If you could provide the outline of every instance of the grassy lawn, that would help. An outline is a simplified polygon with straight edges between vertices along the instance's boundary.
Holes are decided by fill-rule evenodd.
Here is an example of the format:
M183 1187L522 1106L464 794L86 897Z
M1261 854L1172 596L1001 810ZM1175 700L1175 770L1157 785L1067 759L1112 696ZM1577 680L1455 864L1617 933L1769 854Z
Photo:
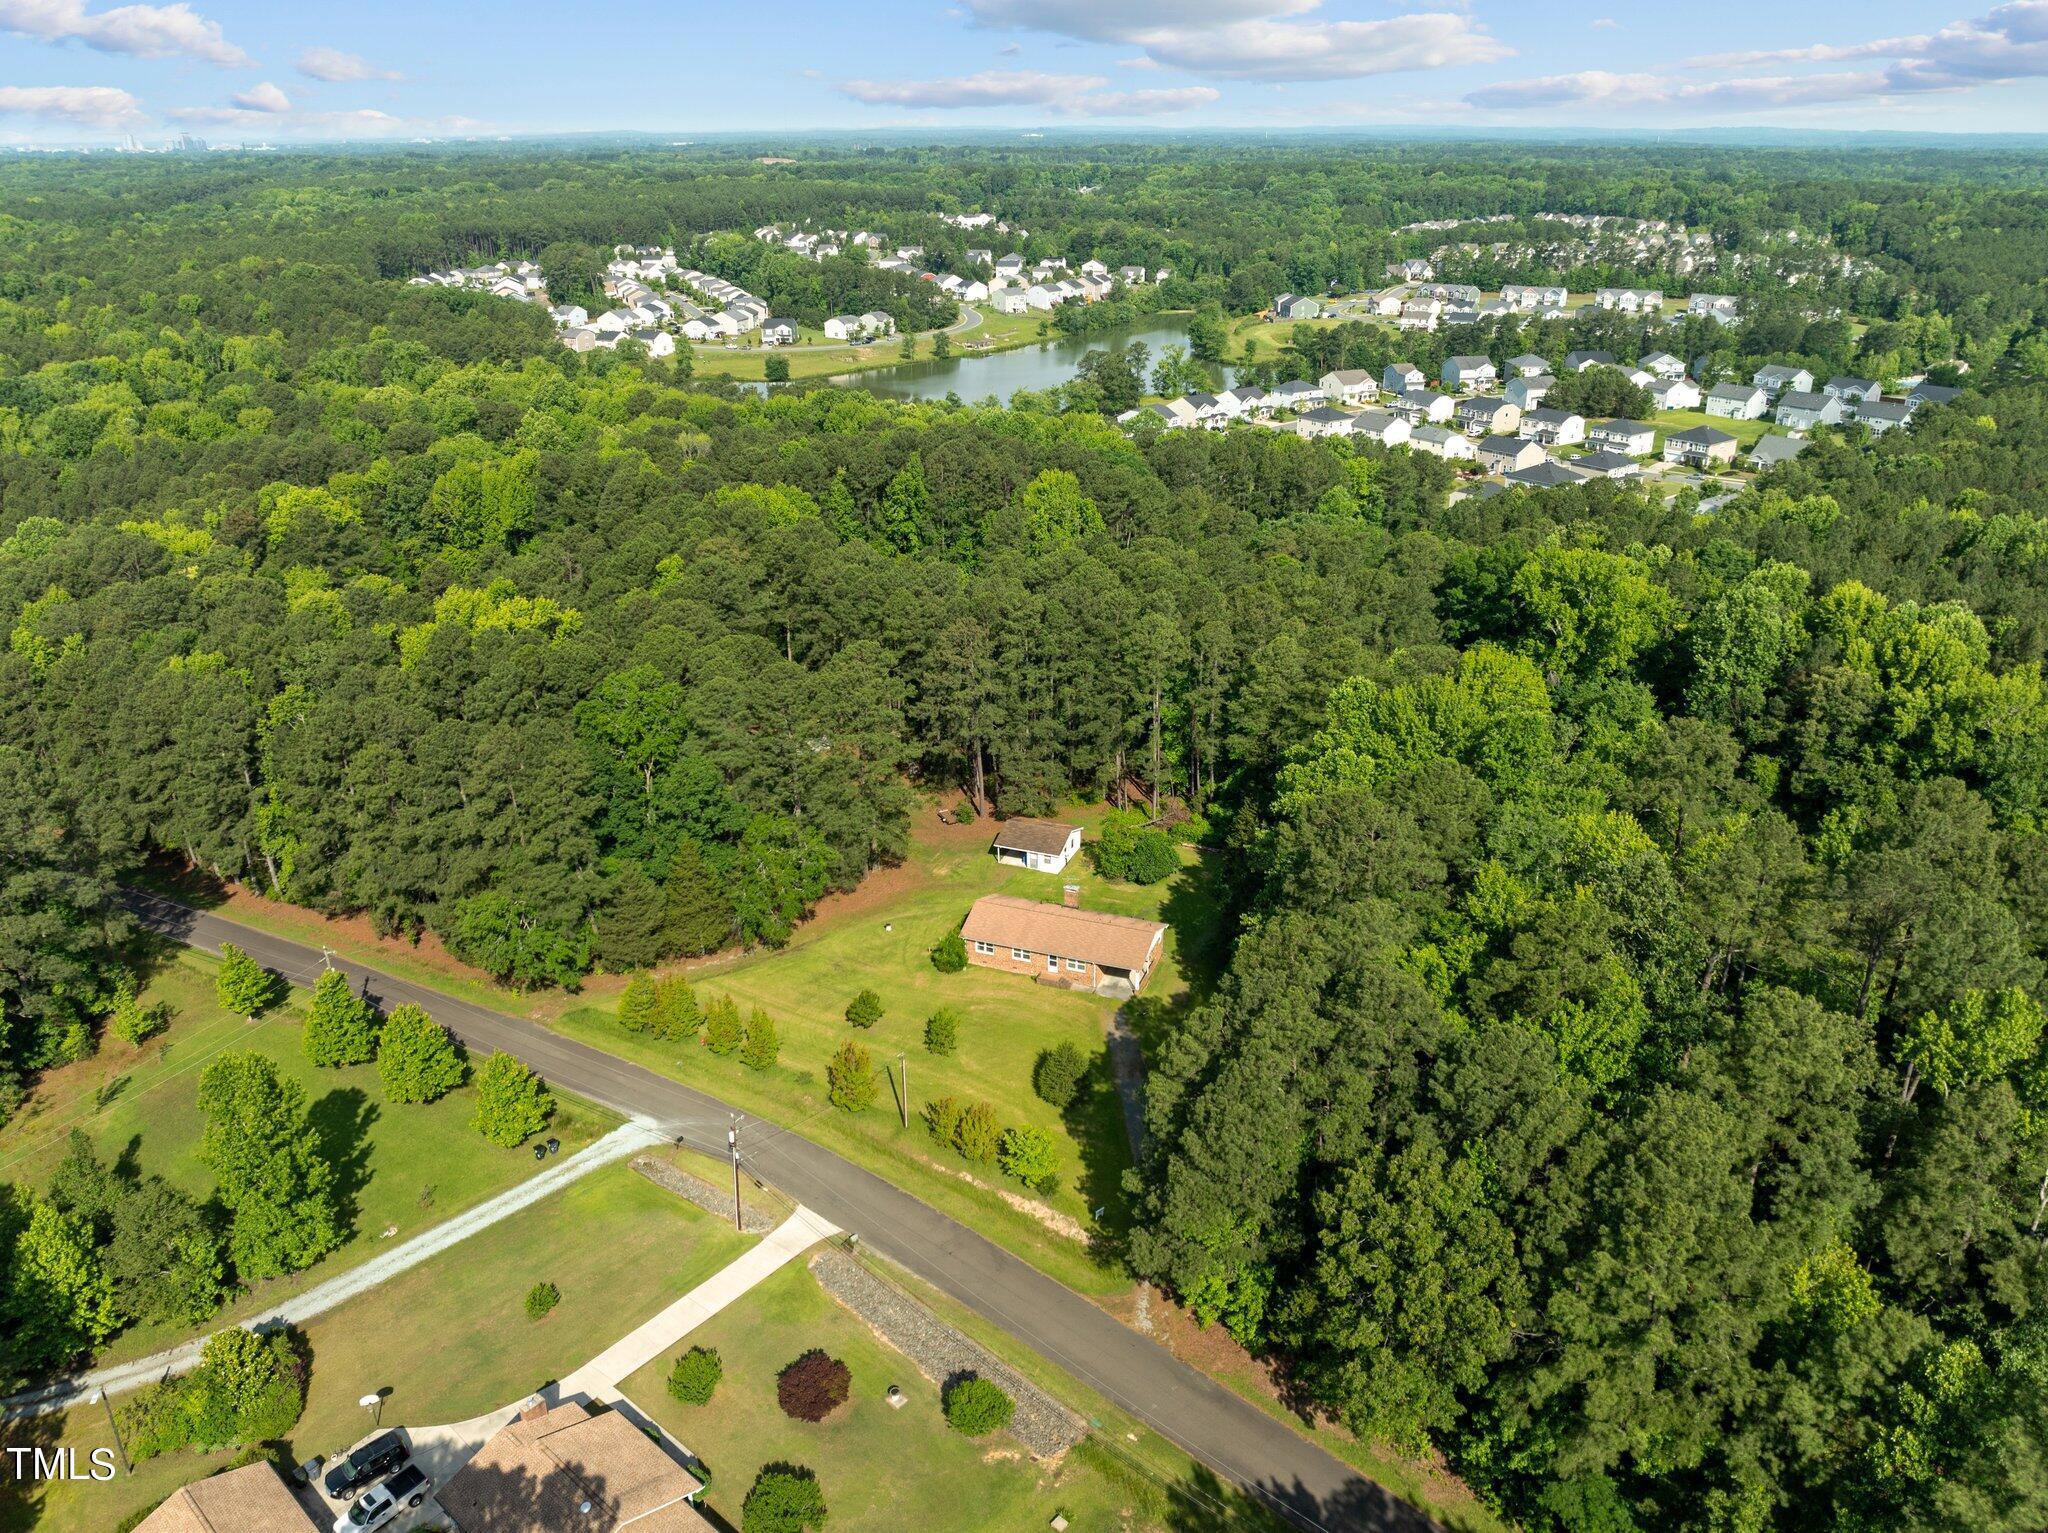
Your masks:
M1107 883L1078 860L1060 877L998 866L986 850L991 826L941 826L927 805L916 816L912 850L903 867L878 873L855 894L823 908L788 947L703 966L690 975L701 1002L723 992L745 1012L758 1005L776 1020L782 1036L782 1063L759 1073L696 1046L677 1047L628 1032L615 1021L616 992L561 1019L560 1030L709 1091L809 1135L992 1237L1083 1292L1106 1293L1128 1286L1115 1261L1115 1244L1129 1222L1121 1175L1129 1163L1128 1146L1105 1067L1095 1071L1096 1085L1062 1115L1034 1096L1030 1075L1039 1052L1065 1040L1098 1058L1114 1002L971 966L954 976L936 973L926 955L982 894L1001 891L1057 901L1063 882L1080 883L1084 907L1169 920L1166 956L1147 988L1147 998L1169 999L1186 986L1182 958L1212 962L1204 943L1215 916L1200 863L1152 888ZM1054 1216L1044 1220L961 1178L967 1164L932 1144L917 1116L925 1101L944 1095L990 1102L1006 1124L1034 1124L1054 1134L1066 1169L1059 1190L1045 1200L1027 1199L1015 1184L1004 1189ZM854 1118L828 1106L825 1062L847 1038L857 1038L891 1074L874 1109ZM958 1053L941 1059L922 1048L924 1019L943 1004L963 1017ZM871 1031L859 1033L843 1020L846 1003L864 986L882 996L884 1016ZM902 1127L894 1091L898 1056L908 1059L910 1124ZM1086 1242L1047 1226L1064 1220L1086 1232ZM974 1168L986 1184L1003 1181L992 1168Z
M1056 1467L1038 1465L1001 1434L976 1442L948 1429L936 1389L904 1356L883 1344L863 1322L832 1300L800 1261L785 1268L688 1338L719 1353L725 1374L709 1406L682 1405L665 1388L673 1354L652 1364L624 1384L624 1393L704 1461L711 1474L706 1502L737 1528L744 1496L765 1463L789 1460L817 1473L835 1533L892 1533L896 1530L954 1528L1016 1533L1045 1528L1055 1512L1064 1512L1074 1533L1166 1529L1164 1490L1140 1477L1118 1475L1115 1458L1100 1449L1071 1451ZM784 1416L775 1399L776 1374L811 1347L821 1347L852 1371L851 1398L823 1423L803 1423ZM910 1403L893 1409L884 1398L891 1383L902 1389Z
M1746 454L1763 435L1778 429L1769 419L1737 420L1709 415L1704 410L1669 410L1652 413L1648 421L1659 429L1655 449L1661 454L1665 438L1672 432L1704 426L1720 430L1738 439L1739 453Z
M392 1240L409 1237L520 1181L537 1168L528 1151L494 1147L470 1127L474 1093L465 1087L429 1105L387 1106L373 1065L318 1070L303 1057L298 1033L307 995L299 990L254 1025L220 1011L212 993L216 960L184 949L152 979L143 999L170 1006L171 1027L138 1048L109 1037L91 1059L43 1075L21 1110L0 1129L0 1179L40 1187L66 1151L69 1131L78 1127L91 1137L103 1158L170 1181L197 1197L209 1194L214 1180L197 1156L202 1123L196 1099L204 1064L224 1050L247 1049L265 1054L308 1091L314 1127L340 1174L349 1217L348 1243L306 1272L257 1284L209 1323L209 1330L267 1307L374 1255ZM562 1098L551 1131L572 1152L611 1127L615 1119L589 1104ZM103 1362L139 1357L191 1334L180 1328L153 1327L126 1331L103 1350Z
M751 1243L708 1214L618 1164L599 1171L308 1325L312 1372L306 1411L288 1441L295 1460L346 1447L369 1429L369 1416L356 1402L371 1390L387 1390L382 1415L386 1425L425 1425L463 1420L507 1404L579 1365L729 1262ZM104 1484L58 1484L37 1502L13 1495L0 1497L0 1528L102 1533L122 1518L227 1463L232 1454L183 1454L146 1461L135 1476ZM103 1410L90 1407L9 1428L6 1443L24 1442L36 1430L84 1455L111 1442ZM560 1304L540 1322L526 1319L521 1303L528 1288L545 1279L561 1291Z
M792 382L903 364L901 337L894 336L861 345L825 340L821 332L803 331L797 344L767 348L745 343L730 351L723 343L683 343L691 352L695 377L725 377L743 381L763 381L767 357L780 356L789 363ZM953 356L972 356L1038 342L1045 314L1002 315L983 303L974 305L983 316L981 324L950 336ZM936 332L919 332L915 337L916 361L932 361Z

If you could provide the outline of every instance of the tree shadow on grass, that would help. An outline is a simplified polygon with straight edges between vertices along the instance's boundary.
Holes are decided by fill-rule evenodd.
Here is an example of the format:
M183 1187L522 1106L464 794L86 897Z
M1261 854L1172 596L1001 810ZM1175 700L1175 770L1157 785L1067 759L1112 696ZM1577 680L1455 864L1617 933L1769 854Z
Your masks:
M369 1179L369 1129L380 1117L380 1109L370 1102L362 1088L348 1087L331 1090L312 1105L308 1117L322 1156L334 1168L338 1215L345 1234L354 1235L359 1194Z
M1077 1146L1080 1162L1075 1188L1086 1201L1092 1217L1098 1208L1103 1212L1091 1221L1090 1251L1098 1260L1121 1265L1132 1222L1131 1201L1124 1176L1132 1161L1122 1108L1106 1057L1098 1056L1080 1091L1062 1114L1062 1121Z
M1222 856L1213 852L1182 868L1172 877L1159 916L1173 929L1177 964L1190 992L1197 998L1206 997L1221 977L1229 959L1234 925L1229 915Z
M0 1461L10 1466L6 1475L0 1475L0 1529L28 1529L38 1525L52 1475L35 1473L37 1465L32 1453L53 1454L60 1440L65 1417L61 1412L9 1420L0 1425ZM28 1450L17 1458L16 1450ZM90 1472L83 1462L80 1470Z

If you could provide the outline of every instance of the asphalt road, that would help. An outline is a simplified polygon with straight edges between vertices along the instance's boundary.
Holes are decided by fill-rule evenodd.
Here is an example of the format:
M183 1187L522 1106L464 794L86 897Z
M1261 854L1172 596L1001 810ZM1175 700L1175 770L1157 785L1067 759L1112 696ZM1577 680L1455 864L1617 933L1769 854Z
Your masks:
M1303 1529L1372 1533L1419 1533L1435 1524L1373 1482L1058 1282L910 1195L795 1132L751 1119L742 1139L742 1157L762 1178L978 1313L1143 1421L1222 1477L1253 1494ZM382 1008L408 1002L424 1007L476 1054L507 1051L551 1082L628 1116L642 1117L696 1149L724 1155L732 1108L708 1095L545 1028L339 958L333 963ZM308 985L323 966L319 950L139 891L127 902L143 925L210 953L232 940L265 966Z

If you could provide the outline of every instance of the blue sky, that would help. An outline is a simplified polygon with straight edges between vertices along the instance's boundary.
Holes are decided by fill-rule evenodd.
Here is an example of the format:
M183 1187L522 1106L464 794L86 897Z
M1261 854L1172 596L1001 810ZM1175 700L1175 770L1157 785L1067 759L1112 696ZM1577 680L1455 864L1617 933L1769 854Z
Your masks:
M2048 0L1878 0L1832 7L1736 0L1700 5L1614 0L1178 0L888 0L612 7L517 0L453 4L220 0L111 4L104 0L0 0L0 142L158 141L183 130L224 142L613 130L673 133L878 127L1105 126L1278 129L1442 125L1629 128L1751 126L1930 131L2048 131Z

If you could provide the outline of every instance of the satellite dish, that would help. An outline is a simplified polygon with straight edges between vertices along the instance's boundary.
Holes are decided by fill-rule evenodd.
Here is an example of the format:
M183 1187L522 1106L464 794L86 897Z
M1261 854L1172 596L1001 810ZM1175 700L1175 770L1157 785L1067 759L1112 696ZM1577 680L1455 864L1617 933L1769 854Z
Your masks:
M369 1408L378 1404L381 1398L380 1392L372 1392L362 1397L358 1403L360 1407Z

